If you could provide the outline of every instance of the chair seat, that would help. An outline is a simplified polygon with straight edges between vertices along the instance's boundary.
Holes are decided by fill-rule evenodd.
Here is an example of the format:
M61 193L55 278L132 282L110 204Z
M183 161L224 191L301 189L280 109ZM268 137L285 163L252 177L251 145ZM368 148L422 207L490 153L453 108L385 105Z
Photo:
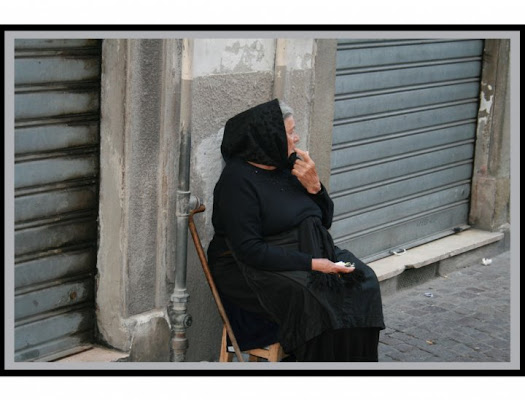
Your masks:
M282 349L280 343L275 343L262 348L257 348L243 351L242 353L249 355L248 360L251 362L257 362L263 360L270 362L278 362L287 356ZM219 361L222 362L233 362L234 349L233 346L227 346L227 331L225 326L223 326L221 349Z

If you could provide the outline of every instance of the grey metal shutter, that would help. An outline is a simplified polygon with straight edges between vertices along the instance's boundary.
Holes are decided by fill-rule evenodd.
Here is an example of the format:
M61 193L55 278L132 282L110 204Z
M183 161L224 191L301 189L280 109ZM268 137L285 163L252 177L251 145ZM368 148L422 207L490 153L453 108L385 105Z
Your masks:
M450 234L467 223L480 86L483 40L339 40L337 54L336 85L330 189L335 205L334 222L331 231L337 246L347 248L368 261Z
M99 151L99 113L101 49L99 40L15 40L15 361L46 360L70 353L74 348L92 341L94 330L94 279L96 263Z

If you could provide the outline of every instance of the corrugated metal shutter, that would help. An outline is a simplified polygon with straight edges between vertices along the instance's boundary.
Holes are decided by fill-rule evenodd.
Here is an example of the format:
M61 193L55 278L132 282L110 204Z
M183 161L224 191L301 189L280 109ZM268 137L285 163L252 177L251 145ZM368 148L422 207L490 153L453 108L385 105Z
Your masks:
M94 276L96 267L99 149L99 110L101 49L99 40L15 40L15 361L44 360L66 354L76 347L92 341L94 330Z
M335 216L331 232L337 245L348 249L368 261L379 258L399 249L405 249L451 233L467 223L479 95L483 40L339 40L337 53L336 86L330 190L335 204Z

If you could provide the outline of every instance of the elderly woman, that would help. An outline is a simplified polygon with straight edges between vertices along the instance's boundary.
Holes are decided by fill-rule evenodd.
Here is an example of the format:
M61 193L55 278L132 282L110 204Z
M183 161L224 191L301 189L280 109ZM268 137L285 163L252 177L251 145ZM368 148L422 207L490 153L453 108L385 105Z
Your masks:
M384 328L381 298L378 281L373 271L350 252L335 246L329 233L333 215L333 203L318 176L314 163L308 153L295 147L298 140L292 110L277 99L256 106L233 117L226 123L221 150L226 165L215 188L212 219L215 235L208 249L208 257L211 270L240 346L242 350L264 346L279 341L284 351L297 361L378 361L377 350L380 330Z

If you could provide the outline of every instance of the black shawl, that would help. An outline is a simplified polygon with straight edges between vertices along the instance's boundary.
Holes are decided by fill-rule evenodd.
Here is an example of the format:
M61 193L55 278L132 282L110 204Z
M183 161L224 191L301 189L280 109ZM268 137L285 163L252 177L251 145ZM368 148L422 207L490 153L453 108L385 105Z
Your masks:
M288 154L286 133L284 125L283 117L277 98L269 102L258 105L239 114L228 120L225 127L221 150L224 159L227 161L233 157L237 157L246 161L251 161L260 164L282 168L288 168Z

